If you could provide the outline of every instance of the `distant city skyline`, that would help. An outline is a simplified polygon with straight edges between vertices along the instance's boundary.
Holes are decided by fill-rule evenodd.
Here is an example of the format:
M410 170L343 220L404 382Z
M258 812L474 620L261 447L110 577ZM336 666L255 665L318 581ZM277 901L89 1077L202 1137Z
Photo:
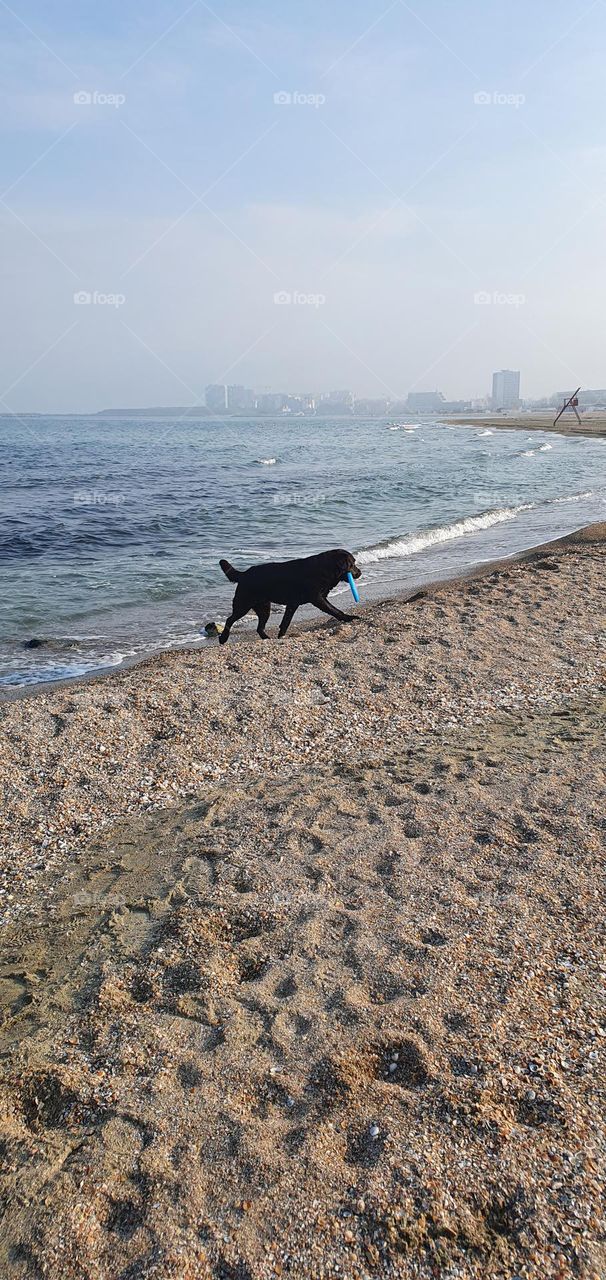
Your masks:
M330 417L341 414L373 418L407 412L438 414L514 409L519 406L546 408L560 406L573 390L572 386L536 397L520 395L520 371L500 370L492 374L492 391L482 395L452 399L439 389L394 397L366 397L347 389L335 391L320 390L303 392L290 389L275 391L269 388L247 388L240 384L209 384L200 400L182 404L158 405L141 402L130 406L105 404L101 409L84 408L65 411L21 409L20 415L60 412L72 415L131 413L142 415L147 411L169 415L194 414L199 411L217 415L258 414L264 416L311 413ZM606 387L600 388L581 388L578 397L580 408L606 408ZM20 416L4 408L0 409L0 416Z
M394 399L361 397L349 389L309 392L246 388L240 385L211 384L206 388L205 403L185 406L138 406L130 412L144 413L146 409L169 414L194 414L205 409L209 414L221 415L246 414L273 416L282 414L331 416L344 415L375 418L404 413L452 414L493 410L500 411L521 407L558 407L571 394L570 390L551 392L548 396L533 398L520 396L520 371L500 370L493 373L491 394L450 401L439 389L429 392L412 392L407 396ZM606 407L606 388L596 389L579 390L578 401L582 408ZM100 413L110 413L118 410L105 409Z

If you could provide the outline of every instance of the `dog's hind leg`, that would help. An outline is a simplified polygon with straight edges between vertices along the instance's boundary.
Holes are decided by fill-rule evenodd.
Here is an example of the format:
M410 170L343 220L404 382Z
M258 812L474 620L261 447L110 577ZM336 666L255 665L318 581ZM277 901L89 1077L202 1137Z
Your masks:
M313 605L323 612L343 622L351 621L355 620L355 615L350 615L343 612L331 604L325 597L319 595L312 600Z
M252 606L249 602L243 603L242 601L237 602L235 598L232 607L232 612L226 620L224 628L219 637L219 643L224 644L228 640L231 629L234 623L247 614Z
M270 602L265 602L252 606L258 618L257 632L262 639L269 638L265 629L270 616L271 608Z
M283 638L287 631L298 607L298 605L288 605L285 610L284 614L279 627L278 638Z

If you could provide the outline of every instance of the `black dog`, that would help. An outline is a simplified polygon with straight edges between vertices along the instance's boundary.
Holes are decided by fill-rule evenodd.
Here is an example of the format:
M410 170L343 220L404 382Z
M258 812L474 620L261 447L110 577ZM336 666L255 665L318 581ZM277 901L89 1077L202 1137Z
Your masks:
M353 616L343 612L327 601L327 595L340 582L346 582L349 571L356 580L362 575L352 555L341 548L301 559L257 565L243 571L236 570L225 558L218 561L228 580L238 583L234 598L231 613L220 636L220 643L227 642L233 623L253 609L258 618L257 632L263 640L269 638L265 630L270 614L272 602L286 606L279 630L279 639L284 636L298 607L309 602L324 612L341 621L351 621Z

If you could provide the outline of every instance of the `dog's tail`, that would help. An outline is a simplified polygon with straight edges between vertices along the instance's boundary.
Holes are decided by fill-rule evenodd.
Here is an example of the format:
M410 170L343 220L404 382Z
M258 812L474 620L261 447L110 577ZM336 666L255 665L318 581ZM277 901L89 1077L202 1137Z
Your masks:
M223 572L230 582L238 582L241 576L241 572L234 568L228 560L224 559L220 559L219 563Z

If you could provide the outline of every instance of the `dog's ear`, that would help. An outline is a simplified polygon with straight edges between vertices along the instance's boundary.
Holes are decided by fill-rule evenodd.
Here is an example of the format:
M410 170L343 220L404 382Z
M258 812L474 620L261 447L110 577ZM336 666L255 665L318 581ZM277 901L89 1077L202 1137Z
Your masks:
M334 568L335 572L338 576L337 581L345 580L348 572L350 571L350 566L351 558L348 552L343 549L338 549L334 554Z

